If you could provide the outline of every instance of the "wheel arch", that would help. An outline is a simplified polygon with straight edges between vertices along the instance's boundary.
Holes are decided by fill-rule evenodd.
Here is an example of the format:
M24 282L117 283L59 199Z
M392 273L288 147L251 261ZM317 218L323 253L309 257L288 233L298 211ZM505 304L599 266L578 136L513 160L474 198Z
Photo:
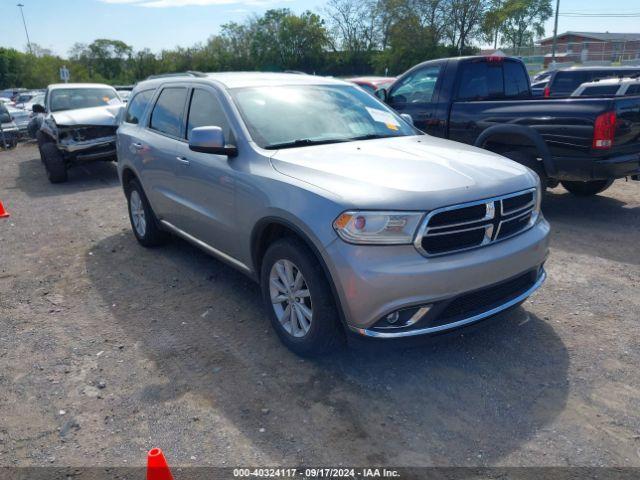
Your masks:
M269 245L280 238L291 236L299 239L307 246L318 261L325 275L338 310L341 323L346 327L346 321L340 298L334 281L330 271L318 247L304 231L304 230L289 220L280 217L270 216L262 219L256 223L251 235L251 258L255 279L260 282L262 264L261 261Z
M532 128L520 125L501 124L503 125L495 125L484 130L475 141L474 146L499 153L515 149L518 150L529 150L535 153L537 157L541 158L544 168L544 172L548 177L552 177L556 174L550 150L541 135Z

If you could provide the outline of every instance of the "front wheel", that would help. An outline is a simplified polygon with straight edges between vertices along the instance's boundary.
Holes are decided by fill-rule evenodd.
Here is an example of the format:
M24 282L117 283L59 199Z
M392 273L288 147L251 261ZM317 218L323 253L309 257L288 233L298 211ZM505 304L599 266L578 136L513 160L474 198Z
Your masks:
M67 173L67 167L64 158L58 149L55 143L44 143L40 148L41 157L45 167L48 178L51 183L61 183L66 182L68 178Z
M610 179L581 182L583 181L562 181L561 183L564 188L574 195L579 196L590 196L598 194L606 190L614 183L614 179Z
M334 298L324 273L313 253L299 240L292 238L283 238L272 244L263 257L261 272L261 286L264 302L273 326L282 342L295 353L302 356L318 356L336 348L342 338L342 331Z

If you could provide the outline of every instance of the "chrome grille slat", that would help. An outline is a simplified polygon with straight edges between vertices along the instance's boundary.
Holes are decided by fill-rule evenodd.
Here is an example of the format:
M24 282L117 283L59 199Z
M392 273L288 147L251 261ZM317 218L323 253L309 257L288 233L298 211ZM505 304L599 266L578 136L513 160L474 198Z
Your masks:
M422 254L428 257L438 256L465 251L495 243L510 238L523 232L533 226L537 218L536 206L537 202L536 189L533 188L497 197L445 207L430 212L423 221L415 240L414 245ZM455 222L468 213L457 213L463 209L468 209L474 207L478 211L478 206L485 204L486 212L484 217ZM447 236L451 236L451 248L447 248L443 241ZM469 237L470 232L484 230L484 237L478 232L475 237ZM437 215L438 224L432 227L429 223ZM515 207L509 210L505 209L505 200L509 200L508 204ZM445 223L447 214L451 217L453 223ZM505 236L501 235L503 224L505 228ZM524 200L525 204L519 205Z

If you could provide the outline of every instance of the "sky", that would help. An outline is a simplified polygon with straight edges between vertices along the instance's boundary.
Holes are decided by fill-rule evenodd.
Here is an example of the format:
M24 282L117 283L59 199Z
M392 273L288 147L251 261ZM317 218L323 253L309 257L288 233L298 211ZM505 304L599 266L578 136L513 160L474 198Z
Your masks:
M0 46L26 50L26 37L17 3L24 3L24 12L31 41L52 50L57 54L65 56L74 42L89 43L98 37L122 40L136 49L149 48L155 52L177 46L190 46L198 42L204 42L209 36L218 32L221 25L230 21L241 21L252 13L260 14L270 8L289 8L297 13L308 9L318 11L323 8L327 0L0 0ZM596 16L584 17L566 17L560 16L558 30L640 33L640 17L601 18ZM640 13L640 0L610 0L604 10L602 0L561 0L560 12L603 13ZM553 30L553 20L547 22L546 34L550 35Z

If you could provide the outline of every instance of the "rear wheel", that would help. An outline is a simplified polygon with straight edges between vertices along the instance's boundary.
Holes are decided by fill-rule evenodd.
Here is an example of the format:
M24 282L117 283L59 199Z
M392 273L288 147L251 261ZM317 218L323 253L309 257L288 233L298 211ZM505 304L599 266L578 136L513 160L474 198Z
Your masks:
M583 181L562 181L561 183L563 187L571 193L577 196L590 196L598 194L606 190L613 184L614 180L613 178L610 179L600 180L581 182Z
M337 347L343 337L337 307L324 272L312 252L300 241L294 238L283 238L272 244L267 250L263 258L261 272L261 286L264 302L273 326L282 342L291 350L300 356L317 356L328 352Z
M154 247L165 243L167 238L167 234L159 228L157 220L138 180L134 179L127 184L126 191L129 215L132 228L134 234L139 243L146 247Z
M67 181L67 168L64 159L62 155L54 143L44 143L40 149L41 155L49 181L52 183L62 183Z

